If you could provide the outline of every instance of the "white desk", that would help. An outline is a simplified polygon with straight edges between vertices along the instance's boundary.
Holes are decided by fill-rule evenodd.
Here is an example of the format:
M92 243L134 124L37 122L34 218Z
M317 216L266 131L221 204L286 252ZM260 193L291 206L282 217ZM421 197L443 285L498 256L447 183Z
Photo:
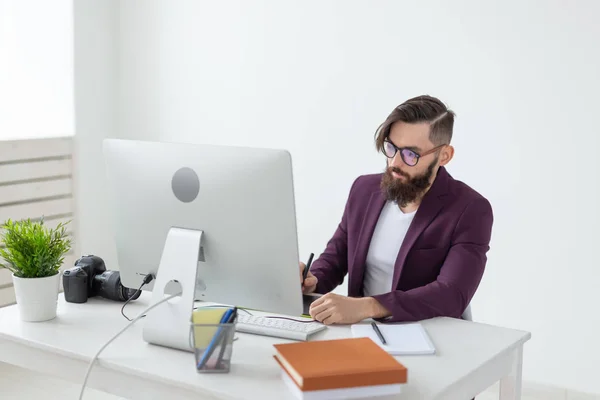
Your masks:
M275 343L288 341L281 339L238 333L234 346L231 372L227 374L199 374L194 370L194 354L148 344L142 340L142 319L129 329L102 353L90 376L87 386L130 399L163 399L167 397L181 399L293 399L280 377L280 368L272 357ZM409 382L398 399L470 399L496 382L501 381L501 399L520 399L521 369L523 345L530 337L530 333L448 318L437 318L422 322L439 352L434 356L397 357L408 369ZM40 323L28 323L20 321L16 305L0 309L0 361L8 363L78 383L82 383L89 361L104 343L128 322L120 314L121 304L103 299L91 299L85 304L68 304L60 294L57 319ZM316 335L315 339L350 337L349 326L332 327ZM149 305L150 295L145 292L138 300L126 307L127 315L136 315Z

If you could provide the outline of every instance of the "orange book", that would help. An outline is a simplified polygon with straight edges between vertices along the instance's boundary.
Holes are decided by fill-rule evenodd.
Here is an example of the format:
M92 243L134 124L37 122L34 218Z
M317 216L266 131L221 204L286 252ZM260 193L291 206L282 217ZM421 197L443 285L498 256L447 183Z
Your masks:
M395 359L369 338L349 338L344 339L274 344L277 351L275 358L296 384L301 391L309 391L360 387L381 385L402 384L407 382L407 368Z

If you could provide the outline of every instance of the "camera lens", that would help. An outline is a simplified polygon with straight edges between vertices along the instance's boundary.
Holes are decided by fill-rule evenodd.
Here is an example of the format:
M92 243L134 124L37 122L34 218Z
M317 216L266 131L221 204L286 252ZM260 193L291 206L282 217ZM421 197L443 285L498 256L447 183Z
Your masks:
M101 274L94 276L93 289L95 294L108 299L116 301L126 301L135 294L136 290L125 287L121 284L120 275L119 271L106 271ZM138 293L133 299L138 298L140 294Z
M128 288L126 287L121 285L122 290L121 294L124 300L125 301L131 298L133 300L134 300L140 297L141 291L140 289L139 293L136 289Z

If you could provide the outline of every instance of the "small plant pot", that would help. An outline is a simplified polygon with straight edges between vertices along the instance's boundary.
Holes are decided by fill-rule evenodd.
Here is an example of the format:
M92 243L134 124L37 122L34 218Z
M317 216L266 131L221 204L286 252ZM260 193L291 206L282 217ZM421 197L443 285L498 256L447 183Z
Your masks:
M30 322L38 322L50 320L56 317L57 311L57 304L61 273L57 273L51 277L35 278L22 278L18 277L13 274L13 280L17 305L22 320Z

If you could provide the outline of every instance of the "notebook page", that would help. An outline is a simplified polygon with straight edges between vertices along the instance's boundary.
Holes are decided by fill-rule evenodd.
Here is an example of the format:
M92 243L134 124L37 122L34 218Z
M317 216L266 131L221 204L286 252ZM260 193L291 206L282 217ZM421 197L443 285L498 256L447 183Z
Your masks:
M351 327L353 337L368 337L390 354L395 355L414 355L435 354L435 349L426 331L420 323L398 324L377 324L377 325L388 344L383 345L370 323L353 324Z

